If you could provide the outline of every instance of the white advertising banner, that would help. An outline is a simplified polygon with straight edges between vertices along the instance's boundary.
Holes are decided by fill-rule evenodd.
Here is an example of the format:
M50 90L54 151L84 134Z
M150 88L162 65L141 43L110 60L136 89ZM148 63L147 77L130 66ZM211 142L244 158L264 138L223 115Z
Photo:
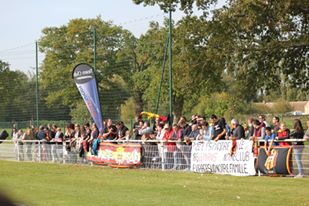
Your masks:
M216 142L212 141L198 142L196 141L192 143L191 162L191 171L201 173L209 173L226 174L238 176L246 176L255 175L254 158L252 151L252 141L246 140L237 140L236 151L232 156L231 154L232 140L224 140Z

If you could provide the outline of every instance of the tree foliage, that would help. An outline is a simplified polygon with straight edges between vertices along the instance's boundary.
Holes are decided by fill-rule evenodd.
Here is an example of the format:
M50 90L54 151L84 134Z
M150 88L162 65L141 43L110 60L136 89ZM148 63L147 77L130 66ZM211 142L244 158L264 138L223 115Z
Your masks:
M27 75L22 72L18 71L11 71L8 63L4 62L0 60L0 92L1 96L0 107L0 122L16 120L17 121L33 119L35 115L35 104L32 103L35 98L35 94L33 91L34 81L27 76Z
M210 18L210 6L216 4L218 0L133 0L134 3L148 6L157 5L165 12L181 9L187 15L177 22L173 22L173 107L175 116L196 113L208 115L212 113L228 117L243 113L257 113L285 112L290 110L285 101L300 100L309 100L309 1L303 0L230 0L221 8L213 10ZM45 53L45 58L40 68L39 79L39 109L40 119L60 119L67 120L72 117L74 121L82 122L90 117L71 77L72 70L76 64L83 62L93 65L93 30L96 29L97 48L96 65L95 71L99 89L99 95L104 118L130 118L144 110L155 112L168 34L168 23L167 18L162 26L156 22L151 22L147 31L137 39L130 32L99 17L93 19L73 19L65 25L58 27L46 27L39 42L41 52ZM0 61L0 121L24 120L35 119L35 78L18 71L11 71L8 63ZM165 115L168 110L168 62L166 62L158 113ZM282 98L276 105L277 110L272 111L259 105L251 104L252 102L265 101L269 102ZM204 14L198 17L194 12L196 7Z
M144 6L149 6L158 5L164 12L168 12L171 8L172 11L175 11L178 6L181 10L182 10L188 14L192 14L193 12L193 7L195 6L200 10L202 10L206 12L209 8L210 5L217 3L217 0L133 0L134 3L139 4L143 3Z
M132 38L131 34L122 28L111 24L111 22L105 22L99 17L95 19L73 19L66 25L59 27L50 27L43 29L43 35L39 42L41 51L46 54L40 75L41 84L46 92L46 101L50 107L64 106L69 107L75 107L77 103L81 98L71 77L71 72L75 65L79 63L84 62L89 64L93 64L93 44L94 40L93 33L94 28L96 29L97 43L96 53L97 51L96 76L100 93L100 98L104 112L103 113L108 117L118 118L118 113L122 102L126 99L128 95L120 75L125 70L130 68L127 66L130 59L119 58L118 53L125 47L127 39ZM113 96L113 101L108 101L110 96ZM110 111L118 111L113 113Z
M267 94L270 89L275 87L279 87L282 81L281 75L286 76L284 84L289 84L300 89L308 90L309 75L308 54L309 44L308 13L309 5L307 1L292 1L288 0L280 1L273 1L249 0L247 1L231 1L230 5L215 12L210 28L213 34L210 40L215 43L219 54L226 63L226 71L242 84L247 90L246 96L250 97L250 94L256 94L258 92Z
M71 110L70 114L72 118L72 122L76 123L83 124L91 122L93 122L90 114L84 102L83 101L79 101L76 105L76 107Z

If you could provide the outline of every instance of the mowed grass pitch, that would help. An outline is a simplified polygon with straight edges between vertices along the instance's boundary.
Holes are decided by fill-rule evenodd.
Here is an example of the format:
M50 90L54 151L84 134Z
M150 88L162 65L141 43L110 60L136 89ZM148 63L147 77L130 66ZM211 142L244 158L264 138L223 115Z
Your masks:
M247 205L309 205L309 178L298 179L277 177L237 177L221 175L202 174L198 174L187 172L166 172L150 170L134 169L115 169L104 167L94 166L66 165L39 163L30 163L20 162L0 161L0 190L2 190L17 202L22 202L28 205L113 205L184 205L192 206L201 205Z

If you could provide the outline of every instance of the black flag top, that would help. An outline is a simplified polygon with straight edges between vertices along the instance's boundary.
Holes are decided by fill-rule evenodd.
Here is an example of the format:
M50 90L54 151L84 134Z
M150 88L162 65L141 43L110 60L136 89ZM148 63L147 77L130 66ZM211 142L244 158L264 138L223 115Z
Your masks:
M83 98L86 105L95 123L101 134L103 131L103 126L101 110L98 94L97 85L93 68L90 65L82 63L83 64L79 64L73 69L72 73L72 76L80 93Z
M87 64L78 64L74 69L72 74L73 76L73 78L77 84L82 84L87 82L93 79L95 79L94 71L93 71L92 67Z

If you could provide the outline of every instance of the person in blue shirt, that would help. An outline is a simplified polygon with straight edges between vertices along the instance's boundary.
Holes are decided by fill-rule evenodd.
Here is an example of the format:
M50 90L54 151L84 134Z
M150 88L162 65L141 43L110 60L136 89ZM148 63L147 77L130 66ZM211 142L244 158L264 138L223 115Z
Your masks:
M265 148L267 152L267 155L270 155L270 153L272 146L276 146L276 143L274 142L276 134L275 136L275 133L272 132L271 127L266 127L265 130L265 134L264 138L265 142Z
M214 130L213 126L208 124L208 122L204 122L203 126L202 124L203 134L203 139L206 141L212 140L214 135Z
M37 135L37 139L40 140L44 140L46 137L45 127L41 125L39 128L39 131Z

